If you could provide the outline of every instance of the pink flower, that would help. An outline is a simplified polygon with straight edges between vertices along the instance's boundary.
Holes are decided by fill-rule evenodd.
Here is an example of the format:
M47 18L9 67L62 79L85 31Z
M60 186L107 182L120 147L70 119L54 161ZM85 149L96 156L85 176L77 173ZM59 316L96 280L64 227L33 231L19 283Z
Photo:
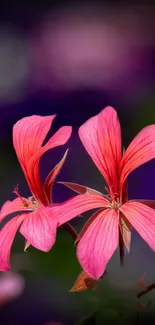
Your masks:
M1 307L10 301L14 300L15 299L23 293L25 285L24 280L24 279L21 275L13 273L3 273L0 277L0 289L1 287L0 294L0 307Z
M89 209L100 208L88 221L82 230L78 237L77 254L78 259L84 271L93 278L98 279L103 273L109 260L118 246L120 232L128 251L130 247L131 224L153 250L155 250L155 210L150 207L155 207L154 201L136 200L128 201L127 192L127 185L126 181L129 174L136 168L154 158L155 158L155 125L151 125L144 128L134 139L126 150L122 152L121 131L120 124L115 110L111 107L107 107L97 115L91 118L82 125L79 130L79 136L85 148L106 181L108 186L108 196L82 185L64 182L62 183L80 194L67 202L63 205L63 209L59 209L59 224L63 223L64 219L68 220Z
M50 173L47 177L43 186L39 174L39 164L41 156L48 150L66 143L70 137L72 130L70 126L61 127L49 140L45 145L42 145L47 134L56 115L48 116L39 116L33 115L20 120L13 126L13 143L18 159L23 171L33 197L27 198L21 197L17 190L14 192L19 196L12 201L7 201L2 207L0 214L0 222L8 215L15 212L24 212L21 214L16 216L6 223L0 232L0 271L10 271L10 250L16 233L20 225L20 232L27 239L26 248L30 245L45 252L49 251L55 242L56 233L56 229L58 225L58 220L55 214L53 217L51 210L51 192L54 180L62 167L66 157L67 151L62 159Z

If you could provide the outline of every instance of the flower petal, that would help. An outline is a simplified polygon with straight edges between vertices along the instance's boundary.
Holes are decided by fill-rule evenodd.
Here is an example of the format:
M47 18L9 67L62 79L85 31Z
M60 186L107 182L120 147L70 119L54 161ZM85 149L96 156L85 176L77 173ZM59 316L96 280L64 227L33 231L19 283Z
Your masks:
M122 237L124 243L126 247L128 252L130 252L131 240L131 228L132 228L130 223L120 212L120 222L119 224Z
M60 181L56 183L62 184L69 188L75 192L79 194L94 194L103 196L101 195L104 195L100 192L96 190L83 185L77 184L78 183L64 182Z
M120 167L120 188L121 190L125 180L130 173L135 169L145 163L155 158L155 125L151 125L142 129L133 140L125 152L122 159Z
M59 221L59 226L60 226L84 212L93 209L103 207L109 207L110 204L108 200L105 199L105 198L98 195L86 194L82 194L84 195L78 195L62 203L53 205L50 209L51 209L51 213L57 217Z
M84 225L77 237L75 241L75 244L77 244L81 239L84 235L86 231L89 227L91 224L101 212L101 210L102 212L104 208L97 210L88 220Z
M45 207L41 204L38 208L28 215L27 216L20 228L20 232L26 239L29 243L31 245L40 250L47 252L51 249L55 242L56 236L56 230L58 225L58 221L55 216L52 215L51 210L47 208L49 207Z
M63 126L65 127L60 128L46 144L42 147L38 149L30 160L28 166L29 173L31 176L32 181L33 179L34 189L37 194L34 196L44 204L49 203L45 191L44 192L46 199L44 197L42 191L43 191L42 186L40 179L39 172L39 162L42 155L48 150L60 145L64 145L68 140L70 136L72 131L72 127L68 126Z
M25 211L31 211L32 202L29 200L22 197L21 198L17 198L12 201L6 201L3 205L0 212L0 222L8 215L14 213L14 212Z
M65 162L67 156L68 150L69 149L67 149L63 157L59 162L52 170L48 175L44 183L44 190L48 199L48 200L51 204L51 193L53 184L57 176L60 172Z
M31 116L25 117L18 121L13 127L13 144L19 161L25 173L27 168L26 168L30 158L32 157L37 149L40 148L51 126L51 124L54 119L56 115L46 116L33 115ZM25 176L27 177L27 172Z
M48 116L42 116L35 115L31 116L25 117L18 121L13 127L13 142L16 153L19 161L25 172L29 159L33 156L36 150L41 147L42 144L51 126L51 124L54 119L56 115Z
M52 148L63 145L68 141L71 135L72 131L72 127L70 126L64 126L60 128L59 129L49 140L46 144L46 147Z
M119 233L118 229L119 221L119 214L116 210L110 209L106 209L100 213L97 217L91 224L80 241L77 246L77 256L80 263L85 272L93 278L97 279L101 277L104 271L109 260L113 254L118 245Z
M140 235L155 252L155 210L154 210L147 206L141 203L132 201L131 202L129 201L121 206L120 210L126 217L132 225Z
M13 143L15 151L16 151L17 157L20 163L24 173L30 189L36 198L43 198L44 202L47 200L44 193L39 175L37 173L37 180L34 180L32 170L29 170L28 165L30 160L41 146L51 126L51 124L54 119L56 115L41 117L43 116L33 115L34 116L25 117L16 123L13 128ZM37 183L39 190L38 194L37 191L35 182Z
M70 290L70 292L79 292L94 288L96 284L96 280L95 280L88 275L88 274L83 271L81 271L74 284Z
M137 199L133 201L139 202L148 206L152 208L153 209L155 209L155 200L147 200L143 199L145 200L141 199ZM132 200L129 201L132 202Z
M82 142L85 148L98 168L101 173L104 177L111 191L115 194L118 190L117 177L117 171L121 158L121 133L120 124L117 116L117 112L111 107L109 106L104 109L97 115L91 118L82 125L79 129L79 135Z
M26 216L24 213L23 215L17 216L12 219L6 223L6 224L2 229L0 232L0 271L10 271L10 253L12 244L16 233L20 225Z
M35 115L27 117L20 120L14 125L13 130L13 142L16 153L25 175L27 181L31 191L36 199L45 204L49 203L47 198L42 185L39 173L39 162L41 157L46 151L59 145L62 145L67 142L71 134L72 130L71 126L65 126L59 129L43 147L42 144L50 128L52 122L56 115L48 116L40 116Z

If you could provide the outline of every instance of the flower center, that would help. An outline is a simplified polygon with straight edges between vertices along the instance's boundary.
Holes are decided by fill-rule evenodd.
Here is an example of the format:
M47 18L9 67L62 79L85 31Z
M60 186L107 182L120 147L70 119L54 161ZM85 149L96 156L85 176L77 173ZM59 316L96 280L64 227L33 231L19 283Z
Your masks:
M112 200L111 205L112 209L117 210L120 208L121 204L119 200L119 198L116 199L118 200Z
M39 203L39 202L35 200L36 199L32 196L30 197L28 197L28 201L29 199L32 203L32 204L31 208L35 210L37 207L38 209Z
M111 208L115 210L119 210L119 208L120 208L122 204L122 200L120 198L120 194L118 192L114 192L112 191L112 187L108 190L105 186L105 188L108 193L107 197L110 202Z

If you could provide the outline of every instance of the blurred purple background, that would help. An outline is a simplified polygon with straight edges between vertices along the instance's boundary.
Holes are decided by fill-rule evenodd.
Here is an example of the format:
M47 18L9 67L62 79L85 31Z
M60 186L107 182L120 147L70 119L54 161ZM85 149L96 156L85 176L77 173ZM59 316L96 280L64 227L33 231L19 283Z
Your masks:
M61 125L72 125L74 129L73 135L67 144L61 148L57 148L46 154L41 163L41 171L43 179L62 156L66 148L70 148L68 158L58 180L67 180L87 185L103 191L105 185L101 176L84 150L77 135L77 129L89 117L96 114L104 107L108 105L113 106L118 112L122 127L124 147L128 145L137 132L145 125L155 123L155 65L154 61L155 51L154 31L155 27L155 5L143 4L135 4L119 2L115 4L111 1L106 3L92 2L88 4L55 2L34 2L29 5L27 1L12 3L4 0L0 15L0 141L1 148L0 159L0 203L12 198L12 191L15 185L19 183L22 194L28 196L29 192L12 147L12 126L18 119L32 114L49 115L58 113L50 134L54 133ZM84 294L76 295L68 292L75 280L80 269L75 260L75 252L70 252L70 264L66 270L66 257L68 246L64 247L62 242L48 258L33 250L27 253L23 253L24 242L19 235L12 255L13 271L23 273L26 282L24 294L15 301L2 307L0 311L0 323L5 324L34 324L42 325L46 322L59 321L65 324L71 324L79 317L96 304L96 296ZM147 282L155 281L155 257L153 253L137 234L133 231L131 254L127 256L124 270L120 270L117 252L108 265L108 280L120 290L130 291L135 290L138 279L147 271ZM154 181L155 177L155 161L151 161L133 172L129 178L129 197L155 199ZM60 202L70 197L71 192L56 183L54 193L54 202ZM150 316L153 312L153 307L150 307ZM74 225L80 226L75 220ZM62 274L58 268L63 268ZM153 303L155 307L155 295Z

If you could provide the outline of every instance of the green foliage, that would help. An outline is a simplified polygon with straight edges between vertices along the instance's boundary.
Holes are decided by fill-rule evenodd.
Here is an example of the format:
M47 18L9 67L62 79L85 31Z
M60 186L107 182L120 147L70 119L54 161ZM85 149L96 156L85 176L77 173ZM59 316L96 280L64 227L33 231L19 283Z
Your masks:
M53 276L69 278L71 277L74 280L78 273L81 269L78 263L76 256L76 248L74 244L73 240L68 233L66 233L63 229L59 229L57 234L57 238L56 243L49 253L45 253L35 249L32 247L28 248L28 253L30 257L31 261L35 268L37 273Z
M84 325L91 324L97 325L106 323L113 324L119 322L119 325L135 323L139 311L136 296L138 292L137 284L135 284L135 290L130 290L120 289L109 281L108 274L98 281L97 291L91 290L92 289L82 292L68 292L74 283L81 270L76 257L76 248L70 235L62 229L59 229L56 243L50 252L46 253L42 252L31 247L29 247L27 253L21 253L21 247L19 252L19 245L24 248L24 242L21 236L19 234L12 249L14 253L12 257L13 264L16 264L15 255L19 255L24 259L28 259L29 263L25 271L23 266L22 273L27 280L46 279L47 283L49 283L48 294L46 290L46 293L50 302L50 296L52 296L56 290L58 296L62 295L62 299L64 299L65 305L67 312L74 314L77 319L79 318L79 321L74 325ZM151 300L153 300L152 296L155 295L155 291L151 291ZM141 315L146 312L149 313L149 311L142 310Z
M89 315L85 317L84 317L77 321L74 325L96 325L96 313L93 313Z

